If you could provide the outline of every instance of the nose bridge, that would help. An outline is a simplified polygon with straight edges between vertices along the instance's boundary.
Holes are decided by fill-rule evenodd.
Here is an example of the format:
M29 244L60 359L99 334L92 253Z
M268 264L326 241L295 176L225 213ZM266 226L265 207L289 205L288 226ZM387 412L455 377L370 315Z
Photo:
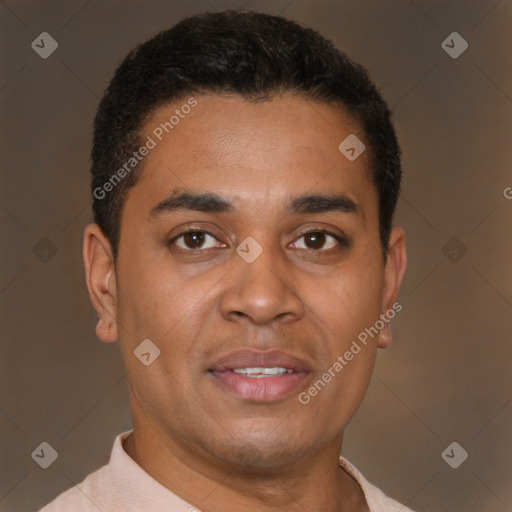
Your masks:
M290 317L299 318L303 313L303 306L291 279L293 272L292 267L287 265L287 260L280 247L276 242L272 240L272 236L267 233L245 238L237 248L234 257L234 270L231 274L228 288L225 292L221 306L224 317L241 316L249 317L253 322L260 324L271 322L277 317Z

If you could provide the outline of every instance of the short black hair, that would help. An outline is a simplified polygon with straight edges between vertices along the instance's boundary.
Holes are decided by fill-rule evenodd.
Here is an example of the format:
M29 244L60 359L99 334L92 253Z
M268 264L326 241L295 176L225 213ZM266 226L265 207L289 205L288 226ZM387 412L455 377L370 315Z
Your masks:
M370 173L378 193L380 243L386 260L393 215L398 197L401 178L400 150L390 118L390 111L363 67L355 63L317 32L285 18L262 13L227 10L220 12L206 12L186 18L132 50L118 67L101 101L95 118L92 152L92 186L94 219L110 241L116 260L120 233L121 213L128 189L136 183L142 166L135 167L130 173L126 164L141 145L140 132L144 123L159 107L192 94L236 94L249 101L264 101L283 93L299 94L308 99L343 106L361 126L366 136L365 143L369 150L371 166Z

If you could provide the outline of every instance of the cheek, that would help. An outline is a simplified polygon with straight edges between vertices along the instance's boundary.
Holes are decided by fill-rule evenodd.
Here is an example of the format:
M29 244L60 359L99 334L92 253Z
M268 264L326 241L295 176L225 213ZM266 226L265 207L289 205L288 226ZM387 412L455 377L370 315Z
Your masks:
M168 279L161 279L157 272L133 268L120 275L120 286L118 292L118 319L122 326L126 328L128 336L136 338L153 336L160 338L172 325L173 320L180 315L179 306L181 302L174 297L177 288L170 283Z
M382 290L382 274L378 267L370 262L363 262L356 265L347 266L320 283L316 282L308 286L307 298L308 306L329 328L330 335L338 349L342 349L345 344L356 337L361 331L373 325L379 316Z
M313 430L318 424L322 424L322 435L328 438L336 436L341 428L345 428L355 414L363 399L371 379L376 353L376 344L365 344L346 340L342 341L338 340L337 347L331 347L332 351L330 362L315 377L308 388L304 389L298 397L299 401L305 409L307 417L306 421Z
M119 280L122 284L118 292L118 312L120 349L127 369L130 374L131 391L135 396L138 403L142 404L155 415L160 415L163 409L182 410L184 406L183 394L175 390L192 389L187 364L193 357L194 344L192 340L196 339L201 323L198 318L197 303L199 291L192 286L184 286L182 277L167 271L161 266L157 268L131 268L120 274ZM158 349L158 356L147 366L136 355L142 342L148 338ZM150 352L155 350L151 345Z
M118 307L117 311L120 328L120 339L122 348L127 352L134 349L143 339L150 338L161 351L159 362L174 371L180 371L184 361L189 359L194 349L194 342L198 337L205 322L205 317L212 308L214 296L211 292L220 277L207 274L193 278L188 277L165 261L140 263L143 259L134 256L135 265L120 267L119 272Z

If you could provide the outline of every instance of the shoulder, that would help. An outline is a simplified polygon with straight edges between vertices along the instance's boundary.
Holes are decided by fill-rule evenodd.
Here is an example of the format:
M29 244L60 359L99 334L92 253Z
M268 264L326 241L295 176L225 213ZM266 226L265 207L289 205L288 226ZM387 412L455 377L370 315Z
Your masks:
M131 459L123 452L122 443L130 434L131 430L120 434L115 438L109 462L101 468L90 474L80 483L60 495L38 512L98 512L98 510L112 510L117 508L122 494L116 483L115 473L121 474L122 479L126 467Z
M106 504L107 489L111 488L111 479L110 468L106 465L89 475L80 483L61 494L50 503L44 507L38 512L68 512L71 510L74 512L97 512L103 508Z
M339 462L342 467L358 482L364 493L369 507L370 512L413 512L412 510L387 496L378 488L367 481L364 477L349 461L342 457L340 457Z

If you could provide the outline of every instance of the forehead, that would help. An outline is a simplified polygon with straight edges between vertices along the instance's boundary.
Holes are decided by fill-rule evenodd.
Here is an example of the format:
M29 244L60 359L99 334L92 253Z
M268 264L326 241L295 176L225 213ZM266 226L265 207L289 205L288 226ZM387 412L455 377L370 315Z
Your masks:
M250 204L269 209L275 202L289 204L289 197L319 193L340 193L357 203L376 199L376 191L370 179L369 156L365 150L355 161L350 161L339 149L340 143L352 135L364 142L365 136L358 122L338 105L314 102L299 96L279 96L267 101L253 103L242 98L199 95L192 98L186 97L156 110L141 129L141 141L153 141L154 146L142 160L142 173L131 195L142 194L152 208L177 188L201 193L214 191L231 198L236 209Z

